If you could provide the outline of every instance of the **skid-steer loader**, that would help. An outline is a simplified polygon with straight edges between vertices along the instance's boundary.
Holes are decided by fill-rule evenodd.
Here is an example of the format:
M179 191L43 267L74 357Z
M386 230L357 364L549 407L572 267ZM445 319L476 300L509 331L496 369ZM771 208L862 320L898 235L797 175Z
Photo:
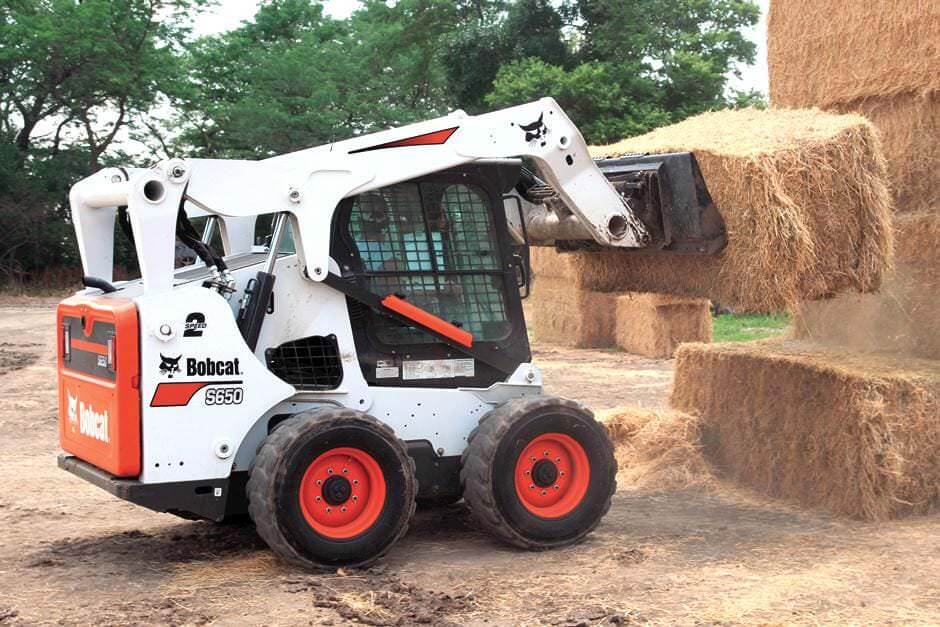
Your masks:
M463 499L482 527L519 548L542 549L576 543L594 528L611 505L616 470L611 441L588 409L576 402L542 394L541 374L532 363L521 303L529 284L528 247L654 249L670 253L712 253L725 245L725 231L691 154L644 155L594 162L576 128L552 98L478 116L457 114L259 161L171 159L149 169L108 168L74 185L69 198L85 275L85 289L60 303L57 314L61 467L122 498L154 510L216 521L248 512L263 539L284 559L308 567L362 566L382 556L403 534L419 500L435 504ZM138 280L113 281L114 237L131 238L141 274ZM197 253L197 263L175 268L179 241Z

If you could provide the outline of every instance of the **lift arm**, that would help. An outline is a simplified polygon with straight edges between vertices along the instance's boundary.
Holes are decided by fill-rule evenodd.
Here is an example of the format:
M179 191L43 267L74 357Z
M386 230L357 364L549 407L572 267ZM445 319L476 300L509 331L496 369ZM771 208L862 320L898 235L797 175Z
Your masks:
M177 213L184 196L198 198L202 206L227 217L246 217L278 212L289 212L300 253L310 278L322 282L329 272L330 233L334 209L344 198L482 159L529 157L597 244L607 247L642 248L650 238L646 227L593 162L580 132L552 98L476 116L458 112L441 118L258 161L173 159L150 169L133 169L128 180L117 171L105 170L74 185L70 197L85 273L110 281L114 208L127 205L146 291L160 291L172 288L174 229Z

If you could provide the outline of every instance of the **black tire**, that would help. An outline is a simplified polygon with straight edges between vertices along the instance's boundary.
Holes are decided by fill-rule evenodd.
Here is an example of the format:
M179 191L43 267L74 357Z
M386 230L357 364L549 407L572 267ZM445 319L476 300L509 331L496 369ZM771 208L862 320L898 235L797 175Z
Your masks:
M365 413L349 409L322 408L301 413L282 422L264 441L253 464L247 486L249 513L261 537L283 559L306 568L329 569L366 566L383 556L404 533L414 512L417 489L414 465L403 442L396 438L391 428ZM315 486L314 462L343 447L358 449L381 470L382 481L375 481L375 495L384 484L384 498L364 496L363 511L369 503L377 513L373 523L363 515L368 526L349 537L340 537L336 528L322 521L328 506L345 511L348 503L351 514L356 511L351 501L357 489L337 471L334 477L331 463L327 481L341 480L339 503L334 492L327 499L326 484ZM316 511L312 510L313 498L317 500Z
M580 404L556 397L538 396L520 398L504 403L485 415L469 437L462 461L461 480L464 487L464 497L473 515L485 529L512 545L531 550L541 550L577 543L593 530L610 508L612 496L616 489L616 464L613 454L613 447L605 429L594 418L592 413ZM533 513L533 509L525 504L516 489L517 461L525 468L525 461L519 462L520 457L530 444L545 434L561 434L574 440L582 449L590 469L588 481L581 481L583 497L574 501L573 510L558 517L544 517ZM552 484L545 488L551 492Z

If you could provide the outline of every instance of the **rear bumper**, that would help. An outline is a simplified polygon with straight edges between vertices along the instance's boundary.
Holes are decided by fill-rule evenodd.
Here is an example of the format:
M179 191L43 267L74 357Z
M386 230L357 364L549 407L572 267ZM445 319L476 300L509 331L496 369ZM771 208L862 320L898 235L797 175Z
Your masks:
M117 497L155 511L175 514L187 518L202 518L220 522L227 514L240 514L247 510L244 503L244 482L238 477L197 481L145 484L136 480L116 477L103 470L72 455L60 454L58 458L58 466L74 475L99 487Z

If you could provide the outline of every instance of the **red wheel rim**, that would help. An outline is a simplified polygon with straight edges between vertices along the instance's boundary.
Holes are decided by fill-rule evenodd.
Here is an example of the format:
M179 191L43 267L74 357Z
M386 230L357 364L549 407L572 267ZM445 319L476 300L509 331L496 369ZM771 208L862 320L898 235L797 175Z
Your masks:
M558 433L547 433L538 436L532 440L518 458L515 469L515 488L520 501L529 512L541 518L551 519L563 517L576 509L587 492L590 479L590 464L584 448L573 437Z
M359 535L371 527L378 518L384 506L386 494L384 475L379 465L371 455L359 449L348 447L338 447L325 452L312 461L306 470L301 481L299 497L301 509L308 524L320 535L333 539L346 539Z

